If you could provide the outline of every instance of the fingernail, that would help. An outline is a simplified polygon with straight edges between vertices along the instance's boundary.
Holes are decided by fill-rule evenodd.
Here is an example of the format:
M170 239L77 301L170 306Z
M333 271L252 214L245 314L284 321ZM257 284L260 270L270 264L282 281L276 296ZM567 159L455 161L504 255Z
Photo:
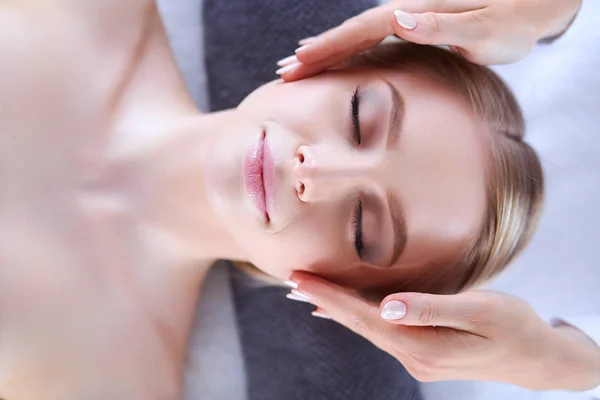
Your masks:
M295 282L290 280L286 280L285 282L284 280L284 284L294 289L297 289L299 285Z
M309 37L299 40L298 43L300 46L304 46L304 45L308 44L316 39L316 37L312 36L310 37Z
M292 289L291 293L289 293L285 296L289 299L302 302L310 303L310 298L302 293L295 289Z
M417 22L416 18L412 15L408 13L399 10L395 10L394 14L399 25L404 28L408 30L412 30L416 28L417 26Z
M277 64L278 65L281 67L294 63L298 62L296 55L291 55L293 56L289 56L278 61Z
M277 70L276 73L278 75L282 75L293 70L299 66L301 64L297 62L296 63L285 66Z
M387 303L383 308L381 312L381 317L385 320L397 320L403 318L406 314L406 306L404 302L394 300Z
M315 311L314 311L310 314L313 315L314 317L330 320L333 319L327 314L323 312Z
M295 52L297 55L305 51L311 47L311 42L308 43L303 45L299 47L295 50Z

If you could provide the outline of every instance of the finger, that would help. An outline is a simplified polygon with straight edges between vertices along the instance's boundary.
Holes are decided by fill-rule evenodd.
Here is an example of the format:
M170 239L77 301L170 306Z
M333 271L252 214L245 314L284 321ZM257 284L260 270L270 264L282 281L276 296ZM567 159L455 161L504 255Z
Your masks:
M429 0L397 0L368 10L353 18L347 20L342 24L327 31L305 43L297 50L298 57L301 62L308 64L320 62L332 56L360 46L366 42L371 41L379 42L388 36L394 34L398 24L393 16L394 10L401 10L411 13L435 12L440 13L460 13L481 8L481 0L455 0L451 1Z
M314 36L310 36L312 37L309 37L299 40L298 43L299 46L303 46L315 40L317 38Z
M434 295L419 293L398 293L387 296L381 303L381 317L390 323L414 326L424 326L447 327L480 335L484 335L497 314L493 295L488 296L486 292L467 292L455 295Z
M281 67L285 67L285 66L294 64L298 62L298 60L296 56L295 55L291 55L291 56L286 57L278 61L277 60L277 65Z
M296 53L300 61L306 64L311 64L321 62L336 55L342 54L357 48L369 41L381 41L387 36L394 34L389 17L391 11L388 6L380 6L366 11L355 17L347 20L339 26L323 33L309 43L296 50Z
M281 68L276 72L281 75L286 82L294 81L310 77L329 69L343 66L343 62L347 60L356 53L359 53L377 45L377 43L371 43L369 42L356 49L352 49L344 53L336 55L318 63L310 64L306 64L298 62Z
M478 10L459 13L438 13L432 12L420 13L408 13L400 10L396 10L391 21L395 34L405 40L419 44L438 45L448 45L463 48L473 47L475 43L479 42L487 37L485 25L483 21L485 17L485 10Z
M402 333L391 331L397 331L396 327L386 323L379 317L379 307L363 299L355 293L308 273L295 272L290 279L297 284L297 290L309 298L311 303L326 311L331 318L380 347L386 342L385 337L396 337Z
M330 320L332 319L328 312L323 309L319 307L317 307L317 309L311 313L314 317Z

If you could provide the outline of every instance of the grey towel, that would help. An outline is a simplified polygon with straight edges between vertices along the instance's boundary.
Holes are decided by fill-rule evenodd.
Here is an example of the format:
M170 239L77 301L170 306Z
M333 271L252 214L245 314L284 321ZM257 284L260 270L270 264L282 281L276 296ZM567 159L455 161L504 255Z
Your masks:
M357 335L333 322L315 318L310 315L311 306L290 301L285 298L286 288L257 285L248 277L232 266L232 289L247 375L248 400L371 400L421 400L418 385L397 361ZM375 5L377 0L350 0L346 1L322 0L204 0L205 58L211 110L215 111L234 107L255 88L275 78L276 60L293 53L299 39L319 33Z
M318 34L377 4L377 0L208 0L204 0L203 16L205 45L205 58L211 111L236 107L243 98L259 86L276 78L276 62L283 57L291 55L298 46L297 42L302 38Z
M353 333L335 322L312 317L310 313L314 306L285 299L287 288L259 285L250 281L246 275L232 267L232 283L235 306L246 367L249 400L421 400L418 383L409 375L400 363L361 337Z

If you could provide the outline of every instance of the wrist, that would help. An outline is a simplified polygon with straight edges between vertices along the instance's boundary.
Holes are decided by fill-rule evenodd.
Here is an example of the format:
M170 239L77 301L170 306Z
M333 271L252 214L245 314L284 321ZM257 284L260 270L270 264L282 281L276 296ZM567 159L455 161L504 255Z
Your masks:
M554 13L554 17L543 33L540 37L540 40L548 40L553 39L563 34L570 26L579 12L583 0L556 0L556 12Z
M584 391L592 389L600 384L600 347L581 331L569 325L562 324L554 328L555 336L553 345L555 349L554 355L552 363L554 371L553 375L556 385L556 389L576 391Z

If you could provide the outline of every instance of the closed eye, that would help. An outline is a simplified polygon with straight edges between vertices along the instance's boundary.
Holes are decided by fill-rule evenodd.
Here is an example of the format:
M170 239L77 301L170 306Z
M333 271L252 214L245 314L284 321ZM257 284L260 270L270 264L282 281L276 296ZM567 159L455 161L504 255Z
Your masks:
M361 260L363 259L364 251L363 231L362 216L363 206L362 202L359 198L356 202L352 215L352 223L354 240L354 244L356 251L358 255Z

